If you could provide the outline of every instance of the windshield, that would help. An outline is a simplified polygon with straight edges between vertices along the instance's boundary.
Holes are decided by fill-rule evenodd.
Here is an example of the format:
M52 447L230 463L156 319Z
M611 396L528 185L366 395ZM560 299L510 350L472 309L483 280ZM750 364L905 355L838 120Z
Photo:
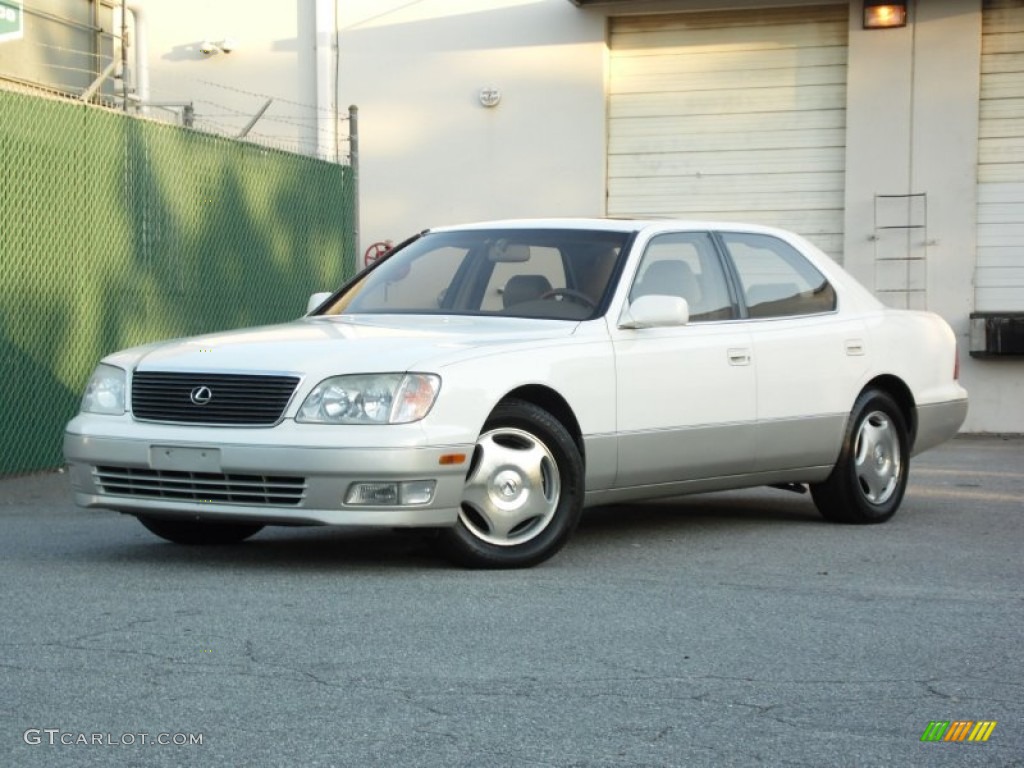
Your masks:
M610 297L610 285L629 232L543 229L496 229L428 233L389 256L328 303L318 314L438 314L497 315L551 319L584 320L598 315Z

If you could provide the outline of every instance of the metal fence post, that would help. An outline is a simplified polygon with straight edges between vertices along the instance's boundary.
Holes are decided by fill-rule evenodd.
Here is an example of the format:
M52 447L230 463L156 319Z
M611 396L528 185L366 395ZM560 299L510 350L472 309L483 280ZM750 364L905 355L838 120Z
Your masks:
M354 261L353 268L357 273L360 268L359 257L361 253L360 242L359 165L358 109L356 105L350 105L349 110L349 149L353 191L352 212L353 234L352 239L354 243Z

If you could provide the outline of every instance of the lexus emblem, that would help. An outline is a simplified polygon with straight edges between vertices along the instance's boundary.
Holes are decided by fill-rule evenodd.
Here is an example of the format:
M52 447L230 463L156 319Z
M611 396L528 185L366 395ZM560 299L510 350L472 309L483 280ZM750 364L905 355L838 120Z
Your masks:
M204 386L199 386L191 390L190 397L191 402L198 406L203 406L207 404L212 400L213 394L211 389L207 386L203 385Z

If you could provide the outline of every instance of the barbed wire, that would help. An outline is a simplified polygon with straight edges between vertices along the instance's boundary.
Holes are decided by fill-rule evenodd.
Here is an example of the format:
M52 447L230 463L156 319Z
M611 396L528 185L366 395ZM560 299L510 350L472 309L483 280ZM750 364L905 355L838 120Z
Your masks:
M185 122L186 102L191 108L191 128L234 139L269 99L269 107L242 140L278 149L337 162L349 159L340 148L350 140L343 129L349 120L348 114L317 105L200 78L175 77L173 92L150 80L147 99L143 103L138 94L138 73L129 67L127 111L140 118L179 124ZM76 99L101 77L103 72L112 62L116 66L90 101L104 109L124 109L125 82L117 46L105 51L85 50L43 42L34 42L48 82L35 82L20 78L10 78L0 72L0 83L17 82L22 88L37 89L53 96ZM210 97L211 89L242 97L243 101L232 104L230 99L215 100ZM182 97L182 91L187 92L190 85L207 98ZM324 124L325 120L333 121L334 126Z
M232 108L220 103L201 99L197 99L192 102L196 105L207 105L220 112L195 112L196 118L201 115L216 117L243 117L247 119L252 117L251 111ZM260 124L267 123L277 123L304 128L309 128L311 123L317 122L321 119L315 116L293 115L284 116L276 115L265 115L260 119ZM338 117L339 123L347 122L350 118L346 115ZM254 94L264 99L271 97ZM282 102L287 103L300 105L296 102ZM273 103L278 103L277 99L273 99ZM322 114L325 110L319 110Z
M343 28L345 31L354 30L364 25L369 24L380 19L400 12L411 7L426 1L427 0L410 0L398 6L352 23ZM337 17L337 10L335 14Z
M332 110L319 107L308 103L293 101L288 99L277 97L270 97L264 94L247 90L237 87L202 79L191 79L194 82L199 83L223 90L254 97L264 98L274 98L275 102L301 107L327 115L333 114ZM183 80L191 80L188 78L180 78ZM347 119L347 114L345 117L339 119Z

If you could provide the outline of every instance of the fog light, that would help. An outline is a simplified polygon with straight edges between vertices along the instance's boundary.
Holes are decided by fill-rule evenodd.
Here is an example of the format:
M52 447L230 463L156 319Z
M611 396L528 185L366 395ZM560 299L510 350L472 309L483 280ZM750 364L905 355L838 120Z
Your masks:
M372 506L401 506L429 504L432 500L436 484L435 480L419 480L398 483L394 482L362 482L352 484L347 491L344 504L349 505Z
M432 500L436 483L432 480L424 480L422 481L414 481L402 483L400 487L400 497L402 505L416 505L429 504Z
M345 504L362 505L397 505L399 492L397 483L384 483L358 483L351 485L345 499Z

